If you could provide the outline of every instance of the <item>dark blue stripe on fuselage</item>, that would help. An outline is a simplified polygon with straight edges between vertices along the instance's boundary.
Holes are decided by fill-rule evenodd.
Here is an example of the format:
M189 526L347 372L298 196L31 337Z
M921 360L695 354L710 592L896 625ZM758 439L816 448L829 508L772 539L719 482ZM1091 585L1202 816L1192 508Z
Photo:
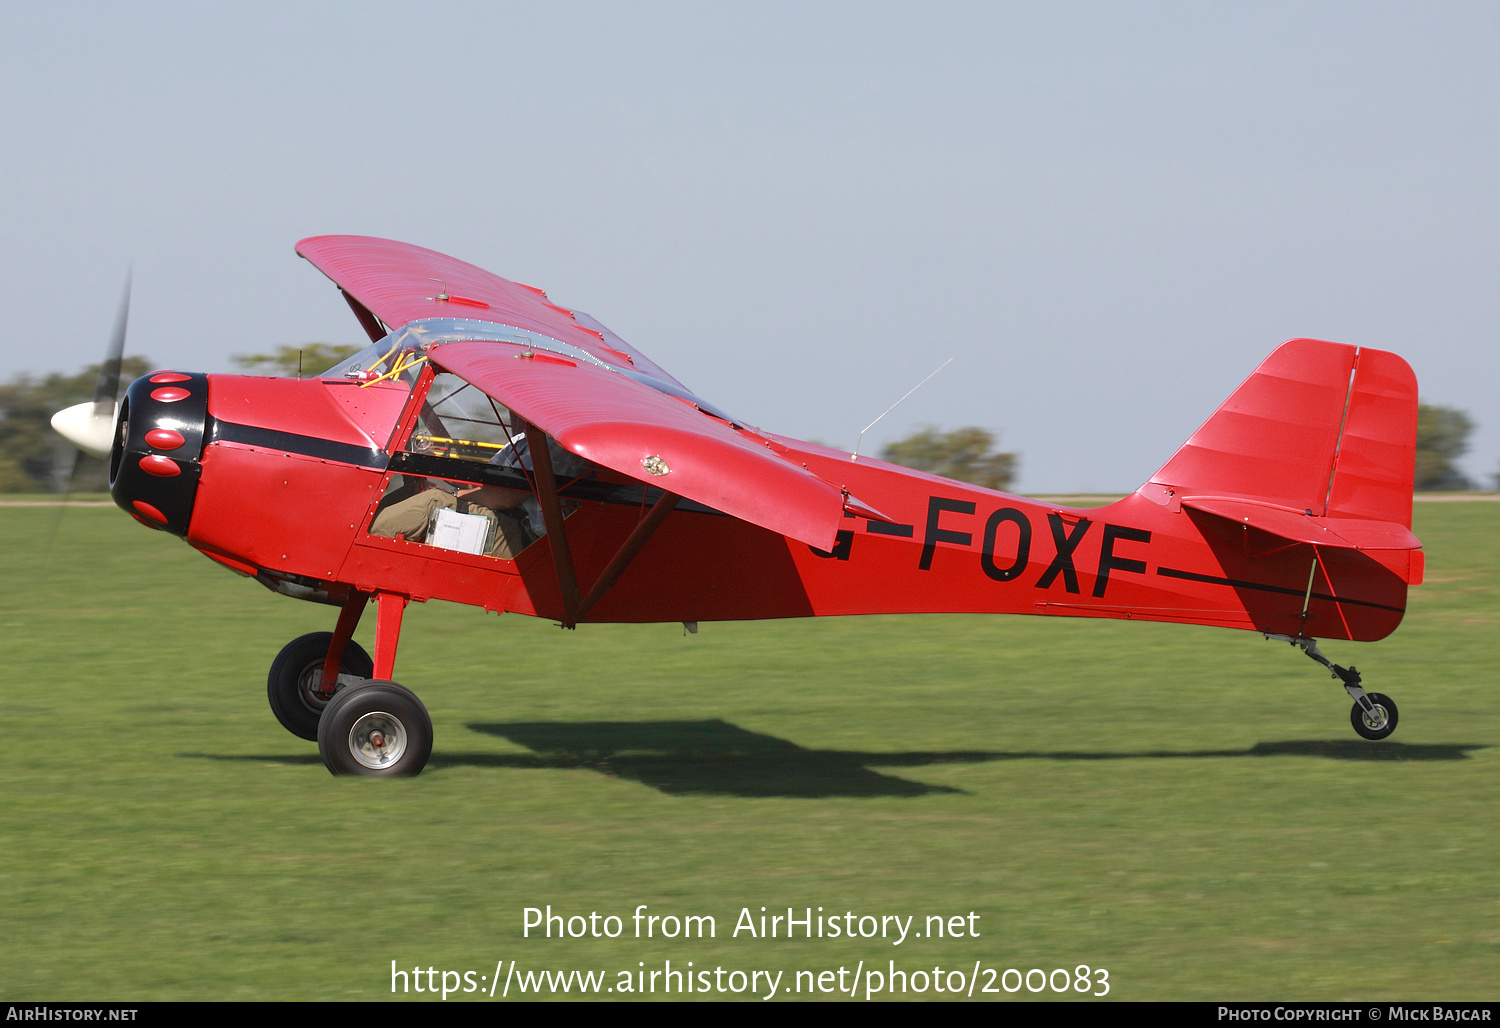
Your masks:
M268 448L383 471L389 465L389 454L377 448L370 448L287 432L231 423L215 419L210 428L210 442L223 441Z

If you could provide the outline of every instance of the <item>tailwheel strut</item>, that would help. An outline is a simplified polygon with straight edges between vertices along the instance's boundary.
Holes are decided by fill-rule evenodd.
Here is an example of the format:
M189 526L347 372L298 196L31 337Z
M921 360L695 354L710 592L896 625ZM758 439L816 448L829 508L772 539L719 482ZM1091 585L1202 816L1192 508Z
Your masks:
M1399 716L1395 703L1382 693L1366 692L1362 687L1362 677L1354 666L1346 668L1330 661L1319 649L1315 640L1302 635L1294 636L1271 633L1263 633L1268 640L1281 641L1300 648L1307 656L1330 670L1332 677L1340 681L1354 703L1351 713L1351 723L1357 734L1366 739L1374 741L1386 738L1395 730Z

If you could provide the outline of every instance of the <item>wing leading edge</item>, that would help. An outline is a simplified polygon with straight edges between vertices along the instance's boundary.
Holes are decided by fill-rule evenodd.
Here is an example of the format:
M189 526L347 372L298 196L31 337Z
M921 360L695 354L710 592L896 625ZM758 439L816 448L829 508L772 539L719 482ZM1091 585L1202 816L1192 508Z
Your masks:
M681 386L666 372L590 316L550 303L544 291L508 280L470 264L418 246L375 237L334 235L303 238L295 250L392 330L415 320L430 318L461 318L512 326L548 335L585 350L606 363L633 369Z

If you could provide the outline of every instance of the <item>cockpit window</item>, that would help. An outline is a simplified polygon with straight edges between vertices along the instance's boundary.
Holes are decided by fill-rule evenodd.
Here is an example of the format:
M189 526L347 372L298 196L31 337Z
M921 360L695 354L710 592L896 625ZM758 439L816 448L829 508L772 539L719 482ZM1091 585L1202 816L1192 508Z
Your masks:
M432 378L411 434L392 456L392 476L368 532L437 547L510 559L547 533L537 494L528 438L523 420L478 388L450 373L439 371ZM553 438L546 441L558 489L565 489L595 475L599 467L562 448ZM564 496L559 503L565 518L580 508L579 500Z
M406 449L412 452L489 463L510 446L520 432L519 427L509 411L478 388L452 374L439 373L433 380L414 431Z

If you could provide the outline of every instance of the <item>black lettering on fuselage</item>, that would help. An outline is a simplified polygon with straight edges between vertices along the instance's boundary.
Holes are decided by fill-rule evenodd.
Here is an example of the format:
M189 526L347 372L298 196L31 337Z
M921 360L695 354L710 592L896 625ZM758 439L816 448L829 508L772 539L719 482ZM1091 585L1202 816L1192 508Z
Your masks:
M972 544L972 534L938 528L939 518L944 511L972 515L977 508L974 502L934 496L929 498L929 505L924 536L924 542L919 561L919 570L930 570L937 542L948 542L967 546Z
M1097 598L1102 598L1105 594L1108 579L1111 569L1140 573L1145 573L1147 566L1144 561L1116 557L1113 552L1114 543L1118 539L1149 543L1151 536L1150 531L1105 523L1099 563L1092 595Z
M825 551L809 545L809 548L813 554L821 558L848 561L850 557L854 532L848 529L837 531L835 545L831 550Z
M1068 593L1079 593L1077 575L1073 560L1074 552L1093 522L1088 518L1081 518L1071 533L1067 533L1061 515L1054 513L1048 515L1048 521L1057 552L1053 560L1036 583L1037 588L1048 589L1060 572L1063 576L1065 588Z
M1006 507L993 512L987 520L984 531L981 558L981 567L986 575L996 581L1010 581L1023 573L1028 564L1032 530L1029 520L1024 513L1015 508ZM996 565L994 558L996 539L999 527L1003 522L1013 522L1018 528L1016 557L1009 567L1003 568Z

